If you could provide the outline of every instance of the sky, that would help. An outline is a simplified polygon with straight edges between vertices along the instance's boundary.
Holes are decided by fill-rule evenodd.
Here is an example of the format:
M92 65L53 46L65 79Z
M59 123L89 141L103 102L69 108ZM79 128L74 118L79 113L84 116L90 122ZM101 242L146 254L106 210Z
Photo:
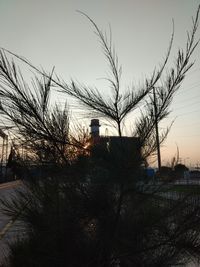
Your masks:
M172 19L174 19L175 27L175 36L168 67L172 66L177 53L177 48L185 48L187 35L187 31L191 29L191 19L195 14L199 1L194 0L85 0L0 0L0 46L26 58L37 66L41 66L49 72L55 66L56 73L67 82L72 78L91 86L96 86L105 95L109 89L103 78L108 74L109 69L98 40L90 23L77 10L83 11L93 19L102 30L109 31L110 25L112 30L112 37L122 69L122 89L132 85L137 86L141 84L145 78L150 76L155 67L162 63L168 47L172 31ZM162 147L162 165L168 164L176 153L177 145L180 153L180 160L187 166L200 164L200 58L200 44L195 51L192 58L196 63L186 77L175 97L171 106L171 112L166 120L159 125L161 130L174 121L173 125L167 139ZM68 96L55 94L54 99L62 104ZM103 135L106 128L102 125L101 131ZM200 32L200 27L197 33L199 39ZM136 109L135 116L140 115Z

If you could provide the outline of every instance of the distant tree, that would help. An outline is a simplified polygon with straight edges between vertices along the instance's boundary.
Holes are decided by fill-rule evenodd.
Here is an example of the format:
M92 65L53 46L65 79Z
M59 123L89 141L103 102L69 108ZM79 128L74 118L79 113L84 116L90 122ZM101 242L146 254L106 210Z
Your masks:
M174 170L177 172L181 172L188 171L188 168L183 164L180 163L174 166Z
M184 172L188 171L189 169L183 164L180 163L174 166L174 173L176 178L184 178Z
M193 27L188 37L185 51L179 50L174 67L163 77L163 72L169 57L173 39L173 33L165 61L159 69L153 73L150 79L146 79L144 86L136 91L134 88L122 92L120 85L121 70L111 39L102 33L94 22L86 15L94 27L102 45L104 53L111 67L111 75L108 79L112 92L110 98L106 98L97 90L77 83L73 81L69 84L62 81L58 77L54 78L54 72L49 74L32 66L42 77L42 81L36 76L33 83L34 87L29 87L13 61L10 61L6 52L1 50L0 67L0 108L2 116L11 124L16 127L15 134L20 142L24 143L29 154L29 163L24 166L30 174L24 183L24 188L10 199L0 199L3 211L15 220L21 221L25 227L26 234L11 245L11 253L7 265L11 267L35 266L46 267L64 266L77 267L82 266L95 267L117 266L124 267L135 266L139 267L146 266L150 267L183 265L192 259L200 259L200 210L199 201L192 201L189 195L181 195L166 197L163 186L159 184L153 185L152 180L147 184L143 183L142 163L155 151L156 145L154 129L155 123L155 116L152 104L153 99L151 93L152 89L156 87L158 98L158 108L156 120L160 121L168 115L170 104L185 75L192 65L190 58L197 44L194 39L197 28L199 11L199 7L196 17L193 21ZM87 148L88 134L79 129L77 134L73 131L67 105L63 110L57 105L54 109L50 105L50 93L52 85L78 100L89 112L109 120L117 128L120 146L117 152L104 151L100 149L97 153L93 153ZM123 142L123 124L128 115L139 106L142 102L146 102L145 110L135 125L134 137L139 137L142 151L142 158L128 157ZM168 130L161 134L161 143L165 138ZM33 167L38 171L38 175L33 175ZM30 65L25 59L19 58Z

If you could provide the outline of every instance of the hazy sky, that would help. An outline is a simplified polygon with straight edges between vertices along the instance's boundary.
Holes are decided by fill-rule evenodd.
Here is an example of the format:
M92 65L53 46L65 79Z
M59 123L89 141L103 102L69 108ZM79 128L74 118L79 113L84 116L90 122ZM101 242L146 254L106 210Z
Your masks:
M10 50L29 59L34 65L41 66L50 71L54 65L58 74L67 82L72 77L86 84L98 86L102 92L109 90L100 78L105 77L108 72L108 67L93 29L86 19L75 11L80 10L92 17L101 29L109 30L109 23L112 28L113 41L123 70L122 83L124 87L138 84L151 74L155 66L161 63L166 53L172 30L172 17L175 22L175 37L169 65L173 63L178 47L185 47L186 41L186 32L191 29L191 17L195 14L199 1L192 0L67 0L0 0L0 46ZM180 90L175 97L171 107L172 111L167 120L160 127L164 127L175 119L172 129L162 149L162 156L164 165L176 152L176 143L180 150L180 156L185 164L200 163L200 62L200 44L194 54L193 58L197 62L188 74ZM197 36L199 38L200 32L199 28Z

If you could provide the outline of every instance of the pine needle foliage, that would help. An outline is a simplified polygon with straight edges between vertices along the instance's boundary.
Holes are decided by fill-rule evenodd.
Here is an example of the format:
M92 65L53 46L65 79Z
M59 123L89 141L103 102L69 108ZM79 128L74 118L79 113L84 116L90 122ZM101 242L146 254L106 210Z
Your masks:
M16 127L16 135L26 144L26 149L30 151L30 160L24 167L26 174L22 172L23 185L11 199L1 199L1 209L15 221L22 224L25 234L10 244L10 256L7 263L7 267L48 267L62 267L66 266L73 267L128 267L132 266L147 267L184 266L188 261L200 259L200 200L198 195L183 193L173 193L173 186L167 183L155 182L147 177L144 170L141 166L144 160L155 151L155 117L153 106L152 90L156 87L157 95L157 120L162 121L169 113L169 108L174 95L191 66L190 58L197 44L195 37L198 22L199 8L196 17L193 21L192 29L188 36L185 52L179 49L175 65L163 79L163 75L170 53L173 40L173 33L166 57L161 67L153 73L150 79L146 79L144 86L136 91L132 89L122 90L120 84L121 70L116 53L113 47L111 35L107 37L90 17L83 13L93 26L100 41L111 71L111 76L107 79L112 92L110 98L106 98L97 90L72 81L67 83L54 76L54 70L49 74L34 67L25 59L17 57L38 72L31 86L26 83L20 71L3 49L0 54L0 110L2 115ZM60 90L73 97L87 109L115 124L118 131L118 145L113 150L109 150L99 145L90 149L86 147L89 137L84 131L74 134L71 129L71 120L67 106L62 110L57 106L50 108L50 93L54 85ZM139 137L143 153L141 157L135 157L129 154L123 142L122 126L126 117L140 105L142 101L146 101L146 108L136 123L133 137ZM161 134L161 143L165 138L168 131ZM42 79L37 78L42 74Z

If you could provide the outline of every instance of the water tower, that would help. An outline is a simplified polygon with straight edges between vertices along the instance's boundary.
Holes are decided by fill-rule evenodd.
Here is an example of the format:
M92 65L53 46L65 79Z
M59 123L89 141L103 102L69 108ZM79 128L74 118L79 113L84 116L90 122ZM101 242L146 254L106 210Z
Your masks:
M90 126L91 130L91 131L90 133L92 138L96 138L99 137L99 127L100 129L99 119L92 119L91 122Z

